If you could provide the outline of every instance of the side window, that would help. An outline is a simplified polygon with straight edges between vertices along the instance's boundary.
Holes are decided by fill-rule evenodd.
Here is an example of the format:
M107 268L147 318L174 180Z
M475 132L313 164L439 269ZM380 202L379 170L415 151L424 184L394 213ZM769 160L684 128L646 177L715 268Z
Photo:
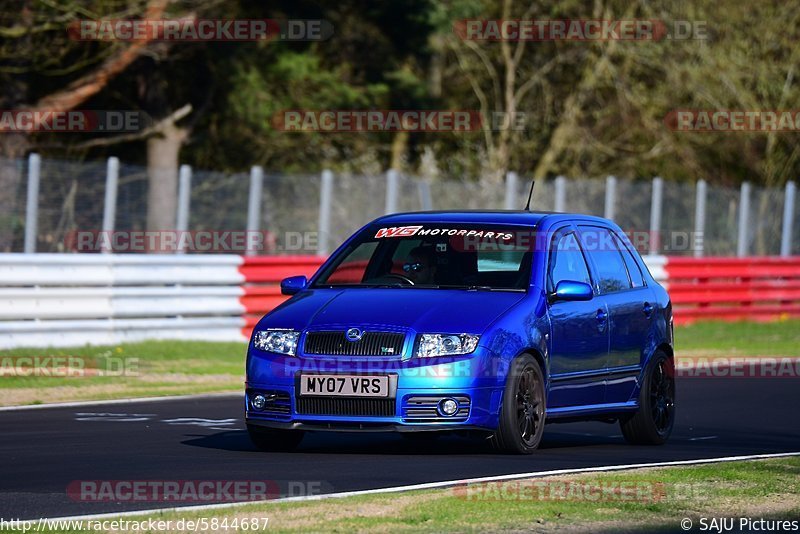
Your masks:
M611 293L632 288L627 266L620 248L624 248L617 237L608 229L595 226L581 226L581 244L593 260L597 270L598 283L601 294Z
M630 277L631 285L634 288L642 287L645 285L643 276L638 264L634 258L630 249L622 243L616 235L614 237L616 238Z
M566 280L583 282L591 284L591 280L586 262L576 237L574 233L568 233L554 238L551 254L548 276L549 291L552 292L560 281Z

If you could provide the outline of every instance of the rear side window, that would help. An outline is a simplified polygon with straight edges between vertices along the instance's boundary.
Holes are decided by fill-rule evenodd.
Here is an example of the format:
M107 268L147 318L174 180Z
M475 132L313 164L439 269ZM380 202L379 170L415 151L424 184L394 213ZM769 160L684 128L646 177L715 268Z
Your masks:
M622 242L617 238L623 258L627 267L628 272L630 276L631 284L634 288L645 286L643 275L630 249L622 244Z
M568 233L554 238L551 255L548 280L549 286L549 291L552 292L560 281L576 281L591 284L591 280L586 262L576 237L574 233Z
M630 289L632 286L625 260L622 254L624 247L616 236L609 229L593 226L580 226L581 234L581 244L591 257L596 268L596 273L601 294L605 294Z

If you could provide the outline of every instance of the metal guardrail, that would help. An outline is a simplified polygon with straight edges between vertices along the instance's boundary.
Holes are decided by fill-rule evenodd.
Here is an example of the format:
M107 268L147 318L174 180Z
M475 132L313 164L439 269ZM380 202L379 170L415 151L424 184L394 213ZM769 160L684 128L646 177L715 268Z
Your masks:
M241 303L243 275L237 270L243 259L239 256L125 255L5 254L0 256L0 347L45 346L71 346L87 344L114 344L126 341L149 339L241 340L244 307Z
M243 257L236 255L132 255L0 254L0 348L95 345L152 339L177 339L223 341L245 341L259 318L288 298L280 293L279 283L285 277L295 275L311 276L323 262L322 256ZM653 276L669 289L675 309L676 324L705 319L750 319L761 320L800 315L800 257L722 258L690 258L650 255L643 257Z
M665 267L668 277L667 284L674 307L675 323L687 323L704 319L739 320L771 320L793 316L800 316L800 257L789 258L767 257L739 258L669 258Z

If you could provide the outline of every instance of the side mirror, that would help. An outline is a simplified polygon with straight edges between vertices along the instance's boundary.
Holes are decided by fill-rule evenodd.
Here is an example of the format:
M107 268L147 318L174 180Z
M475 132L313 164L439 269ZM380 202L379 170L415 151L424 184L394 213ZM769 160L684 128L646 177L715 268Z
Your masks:
M287 295L293 295L304 289L308 285L308 280L306 276L291 276L293 277L288 277L282 280L280 285L282 294Z
M555 291L551 296L551 301L588 301L592 299L594 295L592 285L583 282L573 281L560 281L557 285Z

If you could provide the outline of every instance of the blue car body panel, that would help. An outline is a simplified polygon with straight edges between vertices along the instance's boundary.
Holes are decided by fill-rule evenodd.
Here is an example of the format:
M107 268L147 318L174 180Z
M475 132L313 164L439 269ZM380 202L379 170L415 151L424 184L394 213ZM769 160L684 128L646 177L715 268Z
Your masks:
M398 289L375 287L312 287L316 279L361 231L358 231L331 256L305 288L261 319L254 330L289 329L301 332L296 356L286 356L256 349L251 338L246 363L246 415L247 423L282 428L301 428L325 430L384 430L497 429L509 363L521 353L530 353L539 360L545 375L547 398L547 421L618 417L625 412L635 411L644 369L657 348L672 353L672 311L667 292L653 279L637 252L633 254L644 280L643 286L603 295L595 284L591 301L548 302L546 277L549 253L546 249L532 255L531 276L527 291L483 291L463 289ZM298 376L302 374L391 375L395 403L379 416L304 414L298 411ZM380 218L369 225L401 226L408 224L493 224L533 229L540 235L550 235L560 230L580 232L579 225L592 225L622 233L612 221L584 215L519 212L463 211L396 214ZM351 329L404 333L403 352L384 356L332 356L305 354L303 348L308 332ZM435 332L481 335L475 352L459 356L423 358L414 357L416 335ZM446 397L462 399L467 406L454 417L415 418L426 400ZM272 394L280 408L266 414L249 405L253 393ZM595 272L594 259L589 259L589 268Z

